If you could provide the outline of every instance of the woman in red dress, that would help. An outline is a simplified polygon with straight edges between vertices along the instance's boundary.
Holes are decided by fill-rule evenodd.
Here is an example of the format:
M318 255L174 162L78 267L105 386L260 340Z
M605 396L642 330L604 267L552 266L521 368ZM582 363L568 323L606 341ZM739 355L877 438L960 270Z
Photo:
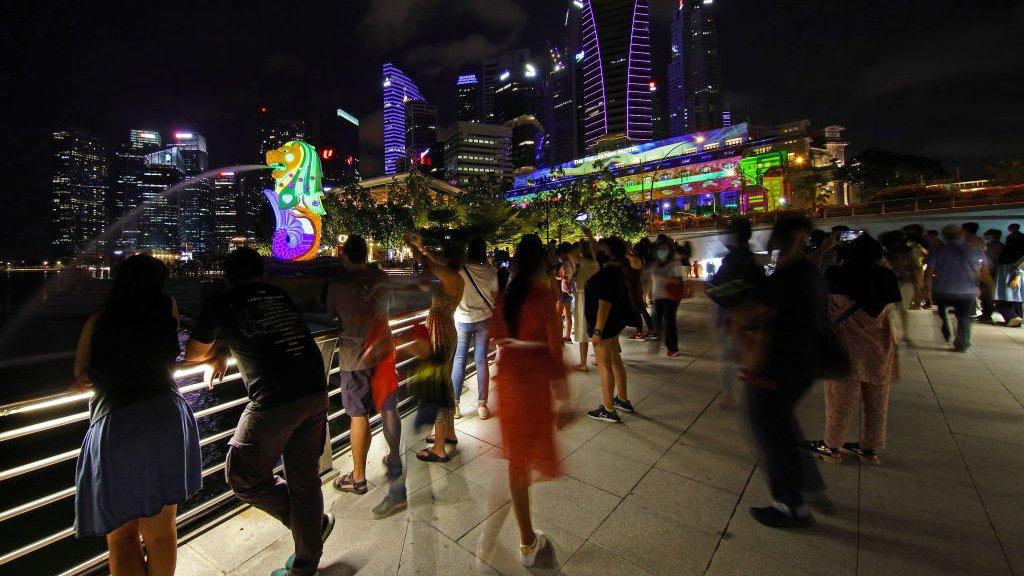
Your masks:
M498 344L495 377L499 406L499 420L503 438L504 454L508 464L512 505L520 532L520 555L523 566L532 566L538 552L545 544L545 535L532 527L529 504L529 488L533 471L548 479L561 475L560 461L555 444L554 429L565 425L572 417L567 407L568 391L565 379L566 368L562 360L561 322L550 302L554 299L547 275L547 255L539 236L531 234L523 237L516 250L515 259L516 274L496 306L492 333ZM555 400L561 405L556 413Z

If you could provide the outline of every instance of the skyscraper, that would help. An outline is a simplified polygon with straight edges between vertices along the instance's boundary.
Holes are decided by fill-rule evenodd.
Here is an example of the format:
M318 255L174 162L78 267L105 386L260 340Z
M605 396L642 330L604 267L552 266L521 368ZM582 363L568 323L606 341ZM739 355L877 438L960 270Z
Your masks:
M138 222L138 235L136 242L136 249L178 254L180 250L178 206L177 198L163 194L167 188L180 182L185 176L185 161L181 154L180 148L172 147L145 155L145 167L138 187L141 210Z
M513 51L484 59L480 64L479 71L480 80L482 84L481 111L481 121L491 123L500 123L514 116L501 120L496 109L496 93L499 87L503 85L508 78L502 79L505 71L523 70L526 63L532 62L530 49L519 49Z
M406 113L405 104L410 101L426 101L417 86L400 70L391 63L384 63L383 68L383 94L384 168L385 174L393 174L397 172L396 165L399 159L406 156Z
M317 134L312 143L318 150L320 156L325 188L339 186L351 180L358 180L360 176L359 165L359 119L337 106L322 114L317 128Z
M178 193L179 227L179 240L185 253L203 254L207 252L213 228L212 182L206 179L189 184ZM184 177L191 178L209 170L207 145L204 137L196 133L183 131L173 133L174 147L178 149L184 168Z
M670 58L668 66L669 89L668 100L668 119L670 136L680 136L688 133L688 121L686 83L685 73L686 69L684 29L685 0L679 0L678 8L674 11L670 30Z
M246 173L240 177L242 194L239 205L240 231L245 237L247 243L254 242L261 232L266 232L268 227L272 228L273 216L262 190L273 189L273 179L268 171ZM257 122L259 133L258 153L254 152L254 163L265 164L265 156L268 151L275 149L292 140L306 140L308 136L308 127L304 120L292 118L283 118L265 105L258 108Z
M456 117L458 121L475 122L481 122L481 110L483 102L482 95L482 83L479 81L477 73L470 71L459 75L456 81L457 101Z
M209 254L223 256L230 251L234 238L240 238L244 240L244 234L240 234L241 224L239 209L242 199L238 182L233 172L222 172L212 180L212 201L213 223L208 250Z
M672 53L669 66L670 76L670 123L672 136L682 135L688 132L708 130L721 127L725 118L721 89L721 73L718 50L717 29L715 25L713 11L713 0L692 0L687 3L681 2L674 16L672 26Z
M578 138L577 127L577 111L573 87L573 77L560 49L551 48L551 69L547 76L544 103L544 123L550 164L561 164L579 156L576 144Z
M429 166L431 162L429 153L431 147L437 142L437 106L422 100L411 100L405 103L405 161L403 165L407 168L414 165L419 166Z
M51 183L52 187L51 211L53 239L52 244L55 255L60 256L73 255L86 248L88 241L98 235L104 230L107 218L106 196L108 187L106 151L101 141L93 136L81 131L67 129L53 132L54 166Z
M584 0L581 18L584 81L583 110L587 150L615 148L630 142L643 142L651 139L652 131L650 18L647 0Z
M443 176L451 185L464 186L474 177L486 177L492 174L500 178L505 187L510 186L512 181L512 169L510 155L511 128L503 125L493 125L474 122L457 122L441 131L439 139L442 143L444 171Z
M132 129L129 133L129 140L121 146L116 155L116 178L111 193L111 208L107 221L112 223L136 210L140 204L141 186L145 168L145 155L161 148L161 137L158 131ZM116 246L122 249L135 249L139 228L139 222L137 218L130 218L125 223Z

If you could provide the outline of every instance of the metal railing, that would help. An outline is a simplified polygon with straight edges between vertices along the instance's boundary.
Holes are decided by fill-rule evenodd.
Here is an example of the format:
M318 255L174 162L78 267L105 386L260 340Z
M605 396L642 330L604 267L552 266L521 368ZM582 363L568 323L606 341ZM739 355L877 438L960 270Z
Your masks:
M0 420L16 416L22 418L45 417L55 410L74 410L70 413L22 425L0 432L0 447L13 442L33 440L43 433L89 421L89 410L76 411L78 406L84 406L92 396L91 392L80 393L66 392L0 406ZM68 527L12 548L0 544L0 572L4 572L3 566L42 551L49 546L73 536L74 527ZM4 490L3 483L19 477L45 470L58 464L77 459L79 452L77 448L43 456L29 462L0 470L0 490ZM0 511L0 523L40 512L47 506L73 497L75 490L73 484ZM186 502L177 518L179 526L195 522L233 505L238 508L244 507L233 496L230 490L226 490L191 508ZM173 374L183 395L206 390L205 365L182 365ZM324 357L328 377L338 373L336 335L332 329L314 335ZM194 411L197 422L249 402L243 387L241 397L222 399L211 406ZM398 339L426 317L426 311L417 311L391 321L392 332ZM237 420L232 419L233 424L202 437L200 447L227 440L234 433ZM106 562L107 554L85 559L63 573L70 575L93 569ZM344 449L349 434L347 427L341 433L330 437L332 458ZM223 470L226 464L222 461L201 471L204 479ZM231 361L224 383L239 380L241 376ZM418 359L411 357L396 364L399 370L411 368ZM345 413L343 408L328 413L328 424L341 418ZM399 409L407 408L415 400L406 396L399 404ZM341 388L331 387L328 392L329 397L338 396ZM399 351L411 346L411 341L397 345ZM402 389L412 378L400 379L399 385ZM467 367L467 378L476 366L471 362ZM373 421L374 426L379 420L379 414Z
M815 210L811 208L778 210L769 212L749 212L742 215L755 225L773 223L779 215L799 213L818 219L849 218L863 216L909 214L924 214L945 211L976 209L1024 207L1024 193L1018 192L993 194L982 191L957 191L944 195L923 195L905 198L891 198L847 205L824 205ZM715 215L696 216L680 219L657 221L647 227L649 232L689 231L710 230L724 228L728 225L730 214L720 213Z

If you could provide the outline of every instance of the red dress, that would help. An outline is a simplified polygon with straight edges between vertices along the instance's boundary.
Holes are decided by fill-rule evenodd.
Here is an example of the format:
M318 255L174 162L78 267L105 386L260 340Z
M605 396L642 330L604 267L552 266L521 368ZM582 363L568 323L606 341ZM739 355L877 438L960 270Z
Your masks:
M491 334L499 345L494 377L499 401L498 417L503 439L504 454L509 463L511 478L521 483L529 482L531 471L538 471L542 476L553 478L561 475L560 461L554 438L555 422L551 381L565 380L566 371L562 358L561 324L552 302L554 294L548 285L538 282L533 284L519 312L518 333L512 339L504 314L504 297L496 304Z

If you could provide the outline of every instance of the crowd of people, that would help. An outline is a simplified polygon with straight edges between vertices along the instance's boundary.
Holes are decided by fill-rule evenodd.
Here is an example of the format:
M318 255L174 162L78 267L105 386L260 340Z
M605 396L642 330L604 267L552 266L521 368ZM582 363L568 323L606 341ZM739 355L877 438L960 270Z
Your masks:
M692 276L702 274L689 246L663 236L632 244L615 235L598 238L581 223L582 241L545 244L537 235L524 235L512 251L492 250L479 238L431 247L413 233L405 241L424 272L409 286L370 264L366 240L350 235L339 252L344 270L329 281L325 307L336 325L340 397L350 422L351 470L332 481L335 490L366 495L371 414L380 413L388 452L383 459L389 486L372 516L383 519L407 508L401 420L396 401L400 353L422 358L414 394L421 400L415 423L433 426L416 458L427 463L448 462L459 442L456 426L471 354L476 376L476 417L491 418L489 390L493 383L522 564L531 567L547 538L531 521L529 489L533 480L562 474L555 433L576 417L568 384L569 371L599 373L601 403L585 415L604 422L622 423L621 412L633 413L621 341L640 340L663 346L667 358L680 356L677 316L680 302L693 294ZM943 337L960 353L970 349L972 321L1020 326L1024 237L1014 223L1003 244L998 229L977 236L978 224L944 227L941 233L913 225L878 236L842 227L816 231L808 218L787 216L774 223L765 257L754 252L750 222L736 217L728 227L725 258L707 283L707 295L719 306L714 325L720 341L721 406L733 407L742 381L750 427L771 489L772 504L749 510L756 520L770 527L804 527L814 523L809 507L832 508L814 459L840 463L845 455L878 464L884 443L890 387L899 379L898 346L890 311L899 319L901 338L911 346L911 310L935 307ZM84 326L75 361L75 386L94 389L90 425L77 466L76 534L106 536L113 575L173 575L176 555L175 507L202 487L199 435L193 414L171 378L178 351L178 305L163 291L167 267L148 255L127 258L115 277L109 301ZM210 365L210 386L223 379L230 357L236 362L250 400L229 443L224 474L237 497L271 515L291 530L296 550L275 576L314 575L336 518L324 510L318 467L327 437L328 369L335 349L322 350L289 294L266 280L263 259L254 250L239 248L224 261L225 291L207 301L185 347L185 362ZM393 291L429 290L431 304L425 324L412 328L410 346L397 346L388 321ZM825 380L825 429L821 440L806 440L793 411L802 398L820 380ZM858 441L847 442L859 401L862 422ZM497 348L492 379L488 355Z

